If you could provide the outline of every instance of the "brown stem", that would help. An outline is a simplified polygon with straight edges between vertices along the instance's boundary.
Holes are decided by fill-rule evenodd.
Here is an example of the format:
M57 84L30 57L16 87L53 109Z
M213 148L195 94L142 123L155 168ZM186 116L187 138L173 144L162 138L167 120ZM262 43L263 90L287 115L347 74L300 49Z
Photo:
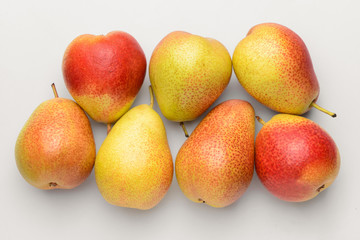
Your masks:
M58 98L58 94L54 83L51 84L51 85L55 98Z
M180 122L180 125L182 128L186 137L187 137L188 139L189 135L184 124L184 122Z
M262 124L263 125L265 125L266 122L258 116L255 116L258 122Z

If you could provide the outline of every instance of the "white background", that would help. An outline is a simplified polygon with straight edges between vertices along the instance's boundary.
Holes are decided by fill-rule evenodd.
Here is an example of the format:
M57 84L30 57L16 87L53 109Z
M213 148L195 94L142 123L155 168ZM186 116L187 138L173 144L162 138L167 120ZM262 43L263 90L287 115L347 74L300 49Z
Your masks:
M184 239L360 239L360 178L359 129L360 32L359 1L249 1L137 1L44 1L2 1L0 8L0 56L1 144L0 187L1 191L0 206L0 239ZM313 200L302 203L288 203L279 200L266 191L255 175L246 193L234 204L226 208L218 209L189 201L180 191L175 177L169 191L163 200L153 210L143 211L112 206L103 199L97 188L93 172L83 184L72 190L45 191L36 189L23 180L16 167L14 155L14 148L18 133L35 108L42 102L53 97L50 85L54 82L61 97L71 98L63 81L61 69L62 56L67 45L77 36L84 33L105 34L114 30L126 31L134 36L142 47L149 62L153 49L164 36L175 30L182 30L199 35L215 38L224 44L232 55L234 48L252 26L264 22L276 22L291 28L303 38L310 52L321 89L318 104L337 113L338 117L334 119L314 109L305 115L322 126L333 137L339 148L342 160L340 173L333 185ZM251 102L257 114L267 121L276 113L258 103L243 90L233 73L229 86L211 108L226 99L239 98ZM185 138L179 125L163 118L174 160ZM106 136L106 126L92 121L97 150ZM148 74L133 106L149 102L148 87L149 81ZM190 133L205 115L186 125ZM154 109L160 114L157 102ZM257 123L256 133L262 126Z

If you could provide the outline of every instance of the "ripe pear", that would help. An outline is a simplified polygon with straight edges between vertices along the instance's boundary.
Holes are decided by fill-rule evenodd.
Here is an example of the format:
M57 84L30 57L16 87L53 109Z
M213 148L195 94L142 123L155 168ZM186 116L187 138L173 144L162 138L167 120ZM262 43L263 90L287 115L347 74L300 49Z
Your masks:
M100 191L105 200L114 205L144 210L152 208L159 203L168 190L172 181L173 173L173 162L167 139L165 127L160 117L152 108L153 104L152 99L150 106L145 104L135 107L130 110L118 120L109 133L98 152L95 165L95 175L97 184Z
M92 170L94 164L96 151L93 135L90 123L84 111L74 102L70 100L58 97L54 84L52 85L55 94L55 98L44 102L39 105L32 114L22 129L18 137L15 148L15 156L17 166L21 174L28 183L40 189L70 189L79 185L88 177Z
M319 84L313 68L312 62L307 48L304 42L295 32L284 26L273 23L266 23L257 25L250 29L247 35L236 47L232 59L235 73L240 83L248 93L261 103L274 110L279 112L300 115L307 112L312 106L334 117L337 115L328 111L316 104L319 93Z
M175 170L178 183L185 196L192 201L199 203L204 203L217 208L225 207L235 202L245 192L251 181L254 170L254 151L255 121L254 110L248 102L240 100L228 100L215 107L199 124L178 152L175 165Z
M151 83L158 103L161 111L167 119L178 122L189 121L194 120L207 110L211 105L221 94L228 84L231 76L232 70L231 58L227 50L221 43L216 40L195 35L185 32L177 31L169 34L156 46L151 57L149 65L149 74Z
M332 184L338 174L340 167L340 155L337 147L331 136L316 123L304 117L286 114L278 114L266 123L261 120L264 125L256 137L255 150L255 162L257 174L264 186L274 195L280 199L287 201L298 202L306 201L313 198Z
M86 34L76 37L68 46L64 54L62 67L65 84L70 93L77 103L88 113L90 117L96 121L106 123L112 123L119 119L123 114L129 110L133 102L143 83L146 72L146 60L145 55L141 47L134 37L125 32L119 31L114 31L104 35L96 35Z

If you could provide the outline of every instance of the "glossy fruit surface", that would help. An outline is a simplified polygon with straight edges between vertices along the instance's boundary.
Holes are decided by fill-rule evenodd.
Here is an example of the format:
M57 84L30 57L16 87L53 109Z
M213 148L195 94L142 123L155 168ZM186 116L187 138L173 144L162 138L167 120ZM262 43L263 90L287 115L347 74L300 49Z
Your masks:
M264 125L256 137L255 152L255 164L257 174L264 186L274 195L282 200L298 202L305 201L313 198L332 184L338 174L340 167L340 157L339 152L335 143L329 134L324 131L321 127L312 121L303 117L285 114L278 114Z
M138 42L130 34L119 31L114 31L105 35L94 35L86 34L79 36L72 41L67 48L64 55L62 69L66 86L72 96L79 105L96 121L107 123L112 123L119 119L125 112L129 110L135 98L143 83L146 71L146 59L143 51Z

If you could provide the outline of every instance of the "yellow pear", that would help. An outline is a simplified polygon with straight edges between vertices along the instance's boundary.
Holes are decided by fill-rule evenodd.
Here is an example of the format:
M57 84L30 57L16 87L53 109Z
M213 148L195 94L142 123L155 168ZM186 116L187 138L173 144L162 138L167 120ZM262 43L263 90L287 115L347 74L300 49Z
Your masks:
M194 120L207 110L211 105L221 94L228 84L232 73L232 67L231 58L227 50L221 43L216 40L199 36L184 32L178 31L169 34L157 45L152 54L149 66L149 73L150 79L154 92L161 111L166 118L173 121L181 122Z
M113 127L104 141L98 152L95 164L95 175L97 184L100 191L105 200L114 205L131 208L135 208L143 210L149 209L158 204L165 195L171 184L173 176L173 163L164 125L159 115L152 109L153 103L152 92L150 105L143 104L133 108L120 118Z

